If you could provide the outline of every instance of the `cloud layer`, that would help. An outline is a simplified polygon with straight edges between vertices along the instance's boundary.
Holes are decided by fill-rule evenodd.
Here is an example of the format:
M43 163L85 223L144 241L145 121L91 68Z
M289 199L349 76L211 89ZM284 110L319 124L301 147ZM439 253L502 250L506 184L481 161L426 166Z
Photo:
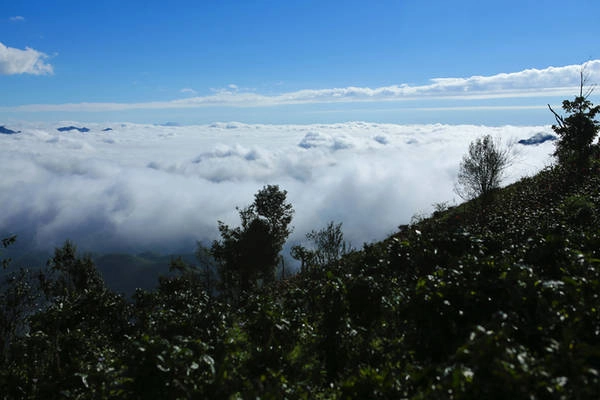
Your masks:
M248 125L237 123L217 123L210 125L179 127L125 124L87 124L89 132L58 132L56 128L65 125L83 126L69 121L62 125L40 124L19 124L10 127L23 133L12 135L0 135L0 196L0 234L17 233L21 241L41 249L51 249L70 238L89 251L192 251L196 240L211 241L217 237L217 219L232 224L238 223L235 207L249 204L257 190L267 184L278 184L287 191L296 211L293 223L295 230L290 243L302 242L305 232L324 226L329 220L342 221L347 237L356 245L382 238L416 214L431 212L433 202L452 202L455 197L452 190L459 162L471 139L487 133L500 137L506 142L527 138L541 132L550 132L549 127L507 127L495 128L476 126L371 124L358 122L329 125ZM507 182L537 171L549 162L553 144L548 142L538 146L515 146L520 154L509 172Z
M28 47L24 50L8 47L0 42L0 74L7 75L23 74L44 75L48 75L53 73L53 66L44 61L49 57L43 53Z
M510 73L504 73L488 76L475 76L464 78L436 78L424 85L404 84L376 88L354 87L302 90L274 95L265 95L254 92L240 90L236 85L230 85L209 95L189 97L172 101L136 103L86 103L25 105L13 107L0 107L5 111L45 112L52 111L88 112L100 112L145 109L167 109L213 107L265 107L287 105L310 104L402 101L423 100L441 100L445 99L468 100L519 98L557 96L570 96L577 92L580 82L580 73L583 67L591 84L600 82L600 60L593 60L581 65L572 65L539 69L531 69ZM40 64L38 71L52 70L50 65ZM195 91L186 87L180 91L187 95L193 95ZM29 58L43 54L27 49ZM0 46L0 61L2 51Z

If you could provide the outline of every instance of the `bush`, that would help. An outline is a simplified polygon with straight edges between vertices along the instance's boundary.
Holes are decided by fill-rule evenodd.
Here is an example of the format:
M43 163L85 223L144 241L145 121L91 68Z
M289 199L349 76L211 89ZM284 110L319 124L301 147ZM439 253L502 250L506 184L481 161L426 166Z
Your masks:
M595 204L588 196L582 195L574 195L565 199L562 205L562 210L567 221L571 223L580 225L584 224L588 224L595 218Z
M499 187L502 180L504 171L511 163L510 148L502 148L498 141L494 141L490 135L486 135L470 143L468 154L464 156L460 165L457 184L455 186L455 191L463 200L468 200L480 197L487 197L491 192Z

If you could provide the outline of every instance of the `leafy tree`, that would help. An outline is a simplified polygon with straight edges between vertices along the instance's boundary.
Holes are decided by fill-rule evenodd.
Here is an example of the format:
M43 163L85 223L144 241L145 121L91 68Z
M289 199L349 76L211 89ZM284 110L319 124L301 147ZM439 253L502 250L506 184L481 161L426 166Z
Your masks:
M455 192L462 198L466 200L477 198L487 198L490 193L499 187L502 180L505 169L511 164L512 160L510 153L510 148L502 148L498 141L494 141L490 135L485 135L470 143L468 154L464 155L459 168L458 179L455 188Z
M12 244L16 241L16 237L17 236L13 235L8 237L1 240L1 244L3 248L6 248ZM6 269L10 263L10 258L6 259L1 259L0 264L1 264L3 269Z
M593 89L588 90L584 93L584 87L586 81L583 68L581 74L579 95L575 97L573 101L563 100L562 107L567 116L564 117L557 114L549 104L548 107L555 117L556 124L551 127L559 137L554 154L558 159L559 163L564 166L575 167L576 171L587 166L593 149L592 145L595 138L600 130L600 122L595 119L597 114L600 113L600 105L594 106L589 99Z
M8 357L10 346L18 336L26 330L28 318L35 306L39 297L39 293L35 278L31 271L24 268L20 268L15 271L7 271L10 265L10 259L2 259L2 272L0 275L0 362ZM1 245L4 249L16 241L16 235L1 239Z
M211 253L211 249L198 242L197 247L195 254L196 258L199 263L199 273L204 283L204 289L209 296L212 296L215 289L215 283L216 277L215 277L217 265L215 260Z
M313 251L302 246L298 245L292 248L292 257L302 262L301 270L312 265L322 267L337 261L343 256L347 254L352 250L350 244L344 240L342 228L342 223L336 224L331 220L326 227L318 231L313 230L305 235L312 244Z
M253 220L260 219L266 221L269 231L273 238L275 247L281 249L287 238L293 229L288 225L291 223L293 215L293 207L290 203L286 203L287 191L280 189L278 185L268 185L255 194L254 204L247 208L248 213L247 217Z
M78 257L76 247L72 242L66 241L62 248L55 249L54 256L49 260L48 265L51 274L47 277L42 277L46 294L51 297L56 296L71 297L79 295L86 291L96 291L105 289L104 281L101 276L89 255L87 255L82 258Z
M276 185L267 185L256 193L254 201L251 205L238 211L241 221L241 227L232 228L220 221L218 222L221 239L214 241L210 252L218 263L222 289L229 296L233 295L236 290L246 291L259 281L267 282L275 280L275 271L280 259L279 254L287 238L291 232L290 224L293 216L293 208L291 204L286 202L287 191L281 189Z
M39 282L46 299L28 310L25 330L16 336L0 373L0 385L5 391L7 398L109 398L109 387L116 382L119 366L115 358L117 348L130 330L131 318L128 305L123 298L109 291L105 286L90 257L78 258L74 244L67 242L62 248L57 249L48 263L48 270L39 272Z

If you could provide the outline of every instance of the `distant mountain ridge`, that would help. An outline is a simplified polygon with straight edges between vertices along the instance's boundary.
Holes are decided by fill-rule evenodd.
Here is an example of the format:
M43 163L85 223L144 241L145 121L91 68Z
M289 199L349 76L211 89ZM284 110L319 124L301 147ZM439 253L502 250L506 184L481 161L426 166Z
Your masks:
M85 133L90 131L90 129L85 127L80 128L78 127L72 126L69 126L65 127L61 127L56 129L60 132L67 132L69 131L76 130L82 133Z
M552 141L557 140L557 136L552 134L540 132L535 135L527 139L523 139L518 141L519 144L526 145L538 145L547 141Z
M14 131L5 127L3 124L1 127L0 125L0 133L3 134L16 134L22 132L20 131Z

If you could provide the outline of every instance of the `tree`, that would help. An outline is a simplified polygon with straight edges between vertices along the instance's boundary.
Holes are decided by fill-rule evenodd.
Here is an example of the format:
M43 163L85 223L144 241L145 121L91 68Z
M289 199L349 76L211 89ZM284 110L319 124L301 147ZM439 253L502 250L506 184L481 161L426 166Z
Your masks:
M16 241L16 235L13 235L8 237L1 240L1 247L6 248L12 244ZM4 259L0 260L0 264L2 265L2 269L6 269L10 263L10 258L6 258L8 259Z
M204 246L201 242L197 242L197 248L195 254L197 261L198 259L200 269L199 273L204 283L204 289L210 297L212 296L214 291L214 283L216 271L216 262L211 252L211 248Z
M10 346L15 339L26 330L29 317L35 309L39 297L39 293L34 274L29 270L21 267L17 270L8 270L10 265L10 258L1 260L2 268L0 274L0 363L6 360L9 354L9 350ZM15 242L17 236L10 236L1 240L0 247L6 248Z
M492 139L491 135L485 135L470 143L468 154L464 155L459 168L457 183L455 186L455 191L459 196L465 200L477 198L487 198L491 192L499 187L506 169L511 164L512 160L510 153L510 148L502 148L499 142Z
M12 345L10 357L2 369L0 384L6 394L6 398L56 398L58 392L65 398L108 398L111 387L117 383L120 365L115 358L119 346L132 332L132 317L129 304L120 296L106 288L102 279L89 256L78 257L75 246L67 241L64 246L55 250L54 256L49 260L47 269L39 273L40 285L45 297L27 316L27 335L20 335Z
M211 250L211 254L218 263L219 274L221 279L221 288L225 295L232 296L236 290L246 291L259 281L267 282L275 280L275 272L280 259L279 254L287 238L291 232L290 224L293 216L293 208L291 204L286 202L287 191L281 189L276 185L267 185L255 194L254 203L243 209L238 209L241 222L241 227L231 228L222 222L218 221L221 240L214 241Z
M594 119L600 111L600 106L594 106L589 99L592 92L593 88L584 92L584 88L586 81L583 68L580 73L580 87L579 94L573 101L563 100L562 107L567 116L563 117L557 114L548 103L548 107L555 117L556 124L551 127L559 137L554 154L558 159L559 163L564 166L575 167L575 171L585 168L588 164L592 153L594 140L600 130L600 122Z
M306 238L312 242L313 251L302 246L298 245L292 248L292 257L301 261L301 270L311 265L322 267L337 261L343 256L352 250L350 244L345 241L342 230L342 223L336 224L331 220L326 227L318 231L313 230L306 234Z
M49 275L42 277L43 288L47 296L52 297L58 296L67 297L74 297L79 296L86 291L91 292L103 292L106 288L103 279L89 255L82 257L78 257L76 247L72 242L66 241L63 247L55 249L54 256L48 261Z

